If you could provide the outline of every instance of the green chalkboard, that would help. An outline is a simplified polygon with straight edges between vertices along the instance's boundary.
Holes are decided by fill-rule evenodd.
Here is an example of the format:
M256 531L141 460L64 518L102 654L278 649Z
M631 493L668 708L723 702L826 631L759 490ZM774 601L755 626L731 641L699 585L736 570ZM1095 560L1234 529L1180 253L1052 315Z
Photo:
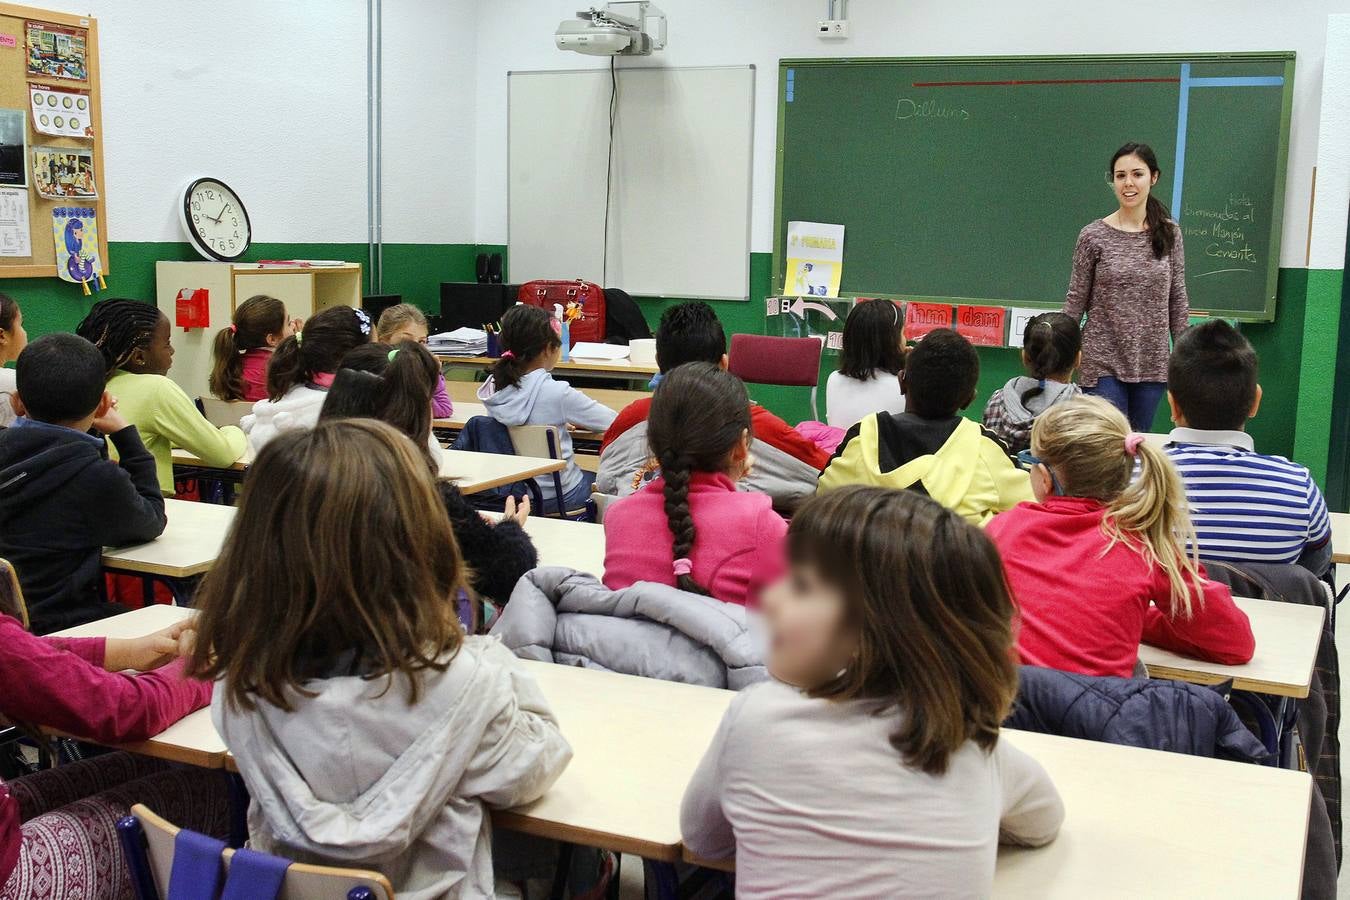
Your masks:
M1154 190L1183 228L1191 306L1196 312L1249 320L1273 320L1294 67L1293 52L1226 55L879 59L798 59L780 61L773 290L782 290L787 222L800 220L846 226L842 294L943 301L1054 307L1063 302L1076 235L1083 226L1117 208L1105 175L1111 152L1130 139L1153 145L1164 173Z

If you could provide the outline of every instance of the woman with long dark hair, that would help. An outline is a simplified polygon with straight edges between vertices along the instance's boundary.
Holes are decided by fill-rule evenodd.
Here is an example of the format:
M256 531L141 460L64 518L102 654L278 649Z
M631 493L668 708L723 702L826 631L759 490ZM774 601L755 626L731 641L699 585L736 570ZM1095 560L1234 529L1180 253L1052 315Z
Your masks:
M1151 194L1161 173L1154 153L1147 144L1127 143L1114 153L1107 174L1119 206L1115 212L1082 228L1074 253L1072 273L1063 312L1080 322L1085 314L1080 382L1085 392L1103 397L1126 414L1134 431L1149 431L1166 386L1170 334L1174 339L1188 326L1189 312L1181 231L1162 202Z

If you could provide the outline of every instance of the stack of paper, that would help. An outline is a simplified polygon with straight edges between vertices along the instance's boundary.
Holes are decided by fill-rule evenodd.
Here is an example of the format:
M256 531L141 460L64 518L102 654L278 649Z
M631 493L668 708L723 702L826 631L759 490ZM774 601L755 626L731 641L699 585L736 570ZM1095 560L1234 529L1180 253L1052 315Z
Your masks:
M621 345L602 343L578 342L571 348L570 355L574 358L578 358L609 361L617 361L627 359L629 355L629 347Z
M436 334L428 338L427 347L434 354L469 357L485 355L487 348L487 336L485 331L468 327L462 327L453 331Z

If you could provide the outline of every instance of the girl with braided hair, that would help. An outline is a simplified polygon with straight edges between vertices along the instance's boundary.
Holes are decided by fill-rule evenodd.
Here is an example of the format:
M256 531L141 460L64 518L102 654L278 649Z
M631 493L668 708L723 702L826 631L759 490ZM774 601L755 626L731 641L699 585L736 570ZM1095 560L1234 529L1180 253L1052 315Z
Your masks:
M648 421L648 437L652 458L661 474L642 489L610 506L603 521L606 533L605 585L618 590L640 581L661 583L731 603L754 604L759 591L783 572L786 522L773 511L769 495L738 491L736 483L751 471L751 420L747 393L742 381L715 365L700 362L681 365L667 373L655 391Z
M77 334L93 343L102 352L108 372L107 390L118 402L118 412L137 428L147 449L154 455L160 489L166 496L174 494L171 448L182 447L209 467L226 468L244 455L247 444L242 430L233 426L216 428L201 413L192 399L174 382L166 377L173 361L170 320L154 305L136 300L111 299L97 303L77 328Z

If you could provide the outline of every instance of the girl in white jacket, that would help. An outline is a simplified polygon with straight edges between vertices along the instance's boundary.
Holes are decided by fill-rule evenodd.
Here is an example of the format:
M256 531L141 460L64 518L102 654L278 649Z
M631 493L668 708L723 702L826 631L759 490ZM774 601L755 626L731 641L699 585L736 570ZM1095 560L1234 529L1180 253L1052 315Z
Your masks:
M372 323L368 313L361 309L341 306L326 309L307 320L301 330L281 342L274 352L267 371L268 398L255 403L251 414L243 417L239 425L248 437L251 449L255 454L276 435L287 430L312 428L317 422L335 373L347 352L371 341Z
M399 898L481 898L494 896L489 807L517 806L542 796L566 766L572 753L539 689L514 657L495 638L463 636L453 601L466 573L430 472L412 443L388 424L356 418L321 422L314 430L286 432L259 453L223 555L200 587L194 669L217 682L211 717L234 755L250 795L249 832L251 846L294 860L379 870L389 877Z

